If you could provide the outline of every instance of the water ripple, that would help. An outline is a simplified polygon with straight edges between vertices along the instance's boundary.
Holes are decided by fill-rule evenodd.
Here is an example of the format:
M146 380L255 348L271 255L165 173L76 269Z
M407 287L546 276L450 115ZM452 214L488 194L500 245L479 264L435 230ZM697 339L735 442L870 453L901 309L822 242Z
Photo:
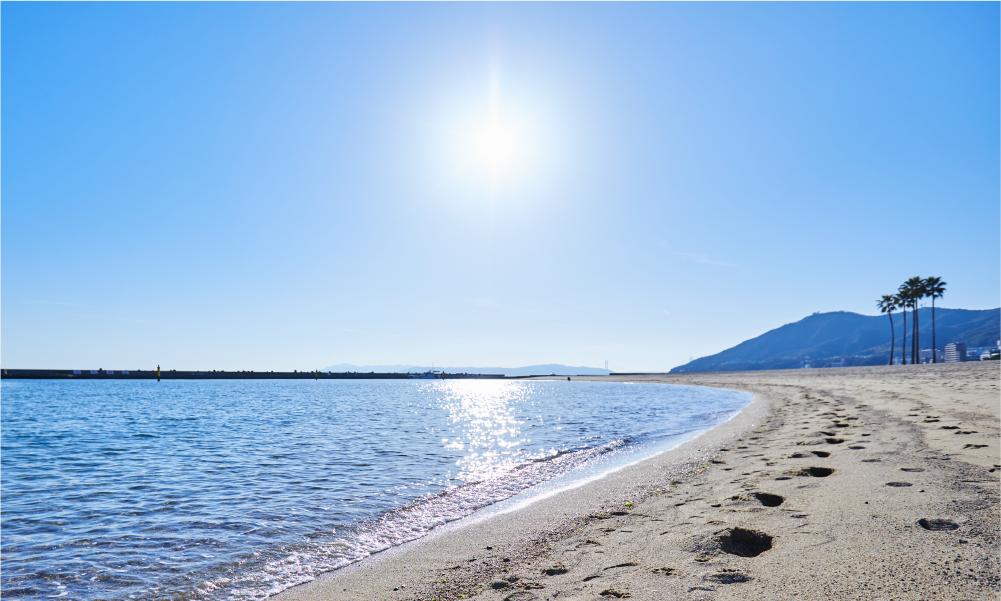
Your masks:
M0 583L5 598L142 599L259 599L384 549L424 535L430 529L621 452L716 423L749 402L749 395L700 388L604 383L469 381L29 381L3 380L0 413Z

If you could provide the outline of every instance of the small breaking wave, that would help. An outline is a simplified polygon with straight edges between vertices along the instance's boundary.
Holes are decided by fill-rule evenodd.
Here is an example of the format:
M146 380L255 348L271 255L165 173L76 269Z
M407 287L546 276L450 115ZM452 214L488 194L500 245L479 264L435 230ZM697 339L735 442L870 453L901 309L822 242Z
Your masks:
M421 538L437 527L465 518L479 510L512 497L532 487L586 466L603 457L627 447L630 441L622 438L597 447L562 450L521 463L508 473L485 480L454 485L391 510L378 517L338 531L327 541L283 549L277 558L250 558L231 573L208 580L199 591L207 596L224 591L229 599L263 599L291 587L311 581L319 574L340 568L390 548Z

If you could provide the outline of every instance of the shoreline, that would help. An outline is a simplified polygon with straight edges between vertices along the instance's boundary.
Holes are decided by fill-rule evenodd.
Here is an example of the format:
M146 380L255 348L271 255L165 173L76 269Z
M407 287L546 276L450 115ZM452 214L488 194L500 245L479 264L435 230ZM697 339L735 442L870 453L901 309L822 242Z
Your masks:
M733 418L672 449L512 511L437 529L421 539L390 549L277 594L277 600L360 599L477 599L492 600L654 598L698 599L756 595L766 598L998 598L999 448L998 365L966 364L636 376L589 376L577 380L648 382L705 386L752 392L756 398Z
M609 514L629 509L626 503L636 504L656 490L650 483L668 473L671 479L682 478L700 469L717 447L731 442L754 427L768 413L769 399L756 395L730 419L704 430L672 448L605 473L596 478L526 502L524 506L495 513L488 507L455 522L436 528L423 537L386 550L339 569L319 575L313 580L284 590L271 597L279 601L317 601L323 599L442 599L457 598L464 593L454 592L498 569L538 561L548 549L542 543L594 518L596 512ZM631 380L611 380L606 376L591 376L597 381L635 381ZM719 386L706 386L736 392L748 392ZM461 565L459 557L466 557L466 565ZM534 379L563 379L543 376ZM681 382L656 382L689 385Z

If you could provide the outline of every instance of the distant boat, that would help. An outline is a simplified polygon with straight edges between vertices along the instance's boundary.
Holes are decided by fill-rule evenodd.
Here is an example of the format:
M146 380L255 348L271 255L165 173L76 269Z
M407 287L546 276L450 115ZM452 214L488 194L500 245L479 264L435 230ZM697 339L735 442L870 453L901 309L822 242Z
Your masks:
M433 371L429 370L429 371L423 373L417 374L409 374L409 378L414 379L442 379L443 375L441 371Z

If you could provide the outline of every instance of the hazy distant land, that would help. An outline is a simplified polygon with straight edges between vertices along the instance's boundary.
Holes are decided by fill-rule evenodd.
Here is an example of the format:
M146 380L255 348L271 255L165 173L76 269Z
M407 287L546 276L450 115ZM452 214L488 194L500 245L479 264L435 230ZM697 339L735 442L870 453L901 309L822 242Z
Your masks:
M435 370L451 373L499 374L511 377L516 376L545 375L607 375L613 372L604 369L588 367L575 367L558 364L545 364L514 368L494 367L466 367L434 366ZM432 366L402 365L371 365L361 366L343 363L323 368L320 371L337 373L341 372L380 373L422 373L432 369Z

